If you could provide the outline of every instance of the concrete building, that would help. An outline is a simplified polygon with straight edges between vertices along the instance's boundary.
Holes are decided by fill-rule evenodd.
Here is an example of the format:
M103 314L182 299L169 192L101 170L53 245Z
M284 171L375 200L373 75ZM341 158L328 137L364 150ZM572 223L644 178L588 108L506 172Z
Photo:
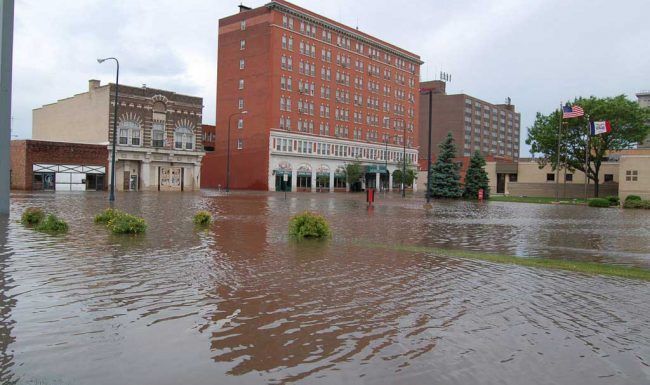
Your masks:
M33 140L91 144L100 144L110 149L112 145L112 133L113 121L117 118L116 189L129 191L144 190L167 190L178 191L199 189L201 161L204 154L202 147L202 98L183 95L168 91L144 87L119 86L118 116L114 117L114 106L115 84L101 85L98 80L90 80L88 91L33 110ZM110 168L106 177L106 184L110 183ZM109 152L108 164L112 163Z
M636 94L638 101L639 105L643 108L650 108L650 91L643 91ZM639 144L638 148L650 148L650 133L643 142Z
M107 186L106 174L108 157L108 151L105 145L37 141L33 140L13 140L11 144L11 189L26 190L88 191L104 190Z
M420 60L419 56L355 29L282 0L276 0L256 9L240 6L240 13L219 20L217 106L215 151L205 156L203 172L203 187L226 186L226 167L228 155L228 129L230 125L230 189L278 190L286 185L292 190L314 191L318 188L332 191L345 185L341 171L347 163L358 160L365 166L366 176L362 184L368 187L386 186L392 188L392 176L403 156L405 144L407 161L416 164L418 160L416 129L418 125L417 100Z
M629 195L637 195L645 199L650 199L650 148L634 149L621 151L619 161L619 171L618 175L619 185L619 195L622 201Z

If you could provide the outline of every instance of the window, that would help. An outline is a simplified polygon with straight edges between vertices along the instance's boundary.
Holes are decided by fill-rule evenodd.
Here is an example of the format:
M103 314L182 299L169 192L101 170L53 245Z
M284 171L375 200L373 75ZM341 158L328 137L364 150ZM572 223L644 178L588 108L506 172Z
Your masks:
M174 134L174 148L180 150L184 149L188 150L192 150L194 146L194 137L193 132L190 127L183 125L176 127Z
M613 174L605 174L604 177L604 182L613 182L614 180L614 178Z
M246 30L246 20L244 20L240 22L240 30Z
M244 108L244 102L243 98L239 98L238 103L238 109L240 109L240 110Z
M551 173L547 173L546 176L546 181L549 182L555 181L555 174Z
M518 178L518 174L509 174L509 182L517 182Z
M239 90L245 89L244 88L244 79L240 79L239 82Z
M246 45L246 41L245 40L241 40L240 43L240 50L244 50Z
M237 149L239 150L243 149L243 139L237 139Z
M129 120L121 118L118 124L118 130L119 134L118 143L121 145L126 145L141 146L141 133L142 133L140 124L138 120Z
M565 181L568 182L572 182L573 180L573 174L565 174Z
M638 181L638 170L626 170L626 181Z
M162 123L158 122L154 122L153 124L152 131L152 146L155 147L163 147L164 145L164 126Z
M141 131L139 129L135 129L131 131L131 145L138 146L140 145L140 133Z
M128 143L128 129L120 129L119 132L119 144L122 145L127 145Z
M242 129L244 124L243 118L239 118L238 121L237 127L238 129Z
M239 66L240 70L243 70L245 66L245 61L244 59L240 59Z

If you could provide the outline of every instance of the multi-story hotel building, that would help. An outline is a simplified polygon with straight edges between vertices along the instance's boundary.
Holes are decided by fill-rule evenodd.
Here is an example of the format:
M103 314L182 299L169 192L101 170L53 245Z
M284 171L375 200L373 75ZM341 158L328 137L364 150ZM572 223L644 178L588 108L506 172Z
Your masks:
M469 157L477 150L485 157L492 156L506 158L517 161L519 154L520 126L520 114L515 111L515 106L511 104L492 104L466 94L458 94L450 95L446 94L446 83L442 81L431 81L420 83L421 92L420 97L420 123L419 136L421 145L420 150L420 159L426 159L427 151L429 104L429 91L432 91L432 153L436 153L437 145L451 132L455 140L459 157Z
M240 13L219 20L217 102L215 151L204 158L203 187L225 186L228 149L230 143L230 188L241 189L278 190L285 185L293 190L316 190L317 186L327 191L346 187L343 169L347 163L359 160L365 167L366 176L363 182L369 187L392 186L392 172L398 168L406 146L406 161L416 165L418 158L417 146L419 67L421 63L419 56L361 32L282 0L275 0L257 9L240 6Z

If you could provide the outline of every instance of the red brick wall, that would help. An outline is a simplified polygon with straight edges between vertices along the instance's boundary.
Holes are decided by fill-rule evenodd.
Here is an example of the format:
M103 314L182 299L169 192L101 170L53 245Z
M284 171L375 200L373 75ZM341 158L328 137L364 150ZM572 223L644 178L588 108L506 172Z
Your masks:
M108 151L106 146L85 144L57 142L36 141L30 140L11 141L11 158L12 176L11 189L32 190L32 168L34 163L76 165L104 166L108 169Z

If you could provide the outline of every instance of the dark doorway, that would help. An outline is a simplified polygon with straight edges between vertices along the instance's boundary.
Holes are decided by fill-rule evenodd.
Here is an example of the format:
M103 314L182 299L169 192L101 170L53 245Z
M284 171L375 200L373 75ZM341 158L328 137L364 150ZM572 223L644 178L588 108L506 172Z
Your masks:
M497 176L497 189L496 193L500 193L501 194L505 193L505 182L506 174L500 173L498 173Z
M86 177L86 190L95 191L100 191L104 189L104 174L87 174Z
M280 174L276 174L275 179L275 191L285 191L290 192L291 190L292 178L290 174L287 174L287 178L286 182L284 179L284 175Z

